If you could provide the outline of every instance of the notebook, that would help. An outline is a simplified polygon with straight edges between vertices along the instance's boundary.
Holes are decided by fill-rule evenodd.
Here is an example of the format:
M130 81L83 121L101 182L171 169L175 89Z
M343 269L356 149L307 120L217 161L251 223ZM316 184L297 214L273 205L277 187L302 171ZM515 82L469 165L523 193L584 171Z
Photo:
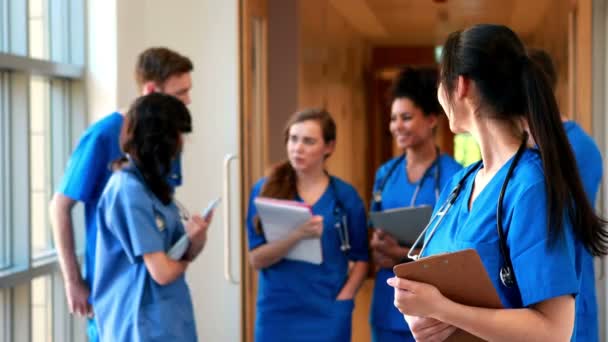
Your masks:
M269 242L286 238L290 232L303 224L312 218L312 212L309 206L301 202L275 199L262 197L257 197L254 201L258 215L261 221L265 238ZM321 241L320 238L302 239L293 247L285 257L285 259L301 261L317 264L321 264L323 260L322 255Z
M434 285L443 295L451 300L465 305L498 309L503 307L499 296L476 250L472 249L468 249L456 252L440 254L422 258L416 261L397 265L392 269L397 277ZM477 342L483 340L462 330L457 330L445 341L452 342Z
M397 239L400 244L407 246L411 246L421 233L430 220L433 210L431 206L419 206L417 207L406 207L374 212L370 212L370 218L374 227L381 229Z

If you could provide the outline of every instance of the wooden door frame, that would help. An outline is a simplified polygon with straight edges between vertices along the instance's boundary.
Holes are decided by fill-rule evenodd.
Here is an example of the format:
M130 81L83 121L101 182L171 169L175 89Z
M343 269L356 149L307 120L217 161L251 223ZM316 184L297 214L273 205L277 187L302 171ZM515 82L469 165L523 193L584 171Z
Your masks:
M569 0L570 4L568 32L569 58L568 62L569 68L569 106L568 111L571 119L577 121L590 135L592 132L593 121L592 106L592 40L592 0Z
M241 167L241 187L242 191L241 212L246 216L251 188L257 179L261 178L268 163L268 153L267 114L268 102L267 57L268 31L267 0L239 0L239 48L240 82L240 111L241 119L240 131L241 141L240 145ZM242 342L254 342L255 299L257 294L257 278L255 270L251 267L248 257L248 244L247 233L242 233L241 238L241 266L241 301L242 305L241 320ZM260 81L263 95L261 99L261 113L256 114L252 105L252 99L253 95L248 87L252 79L251 69L254 56L250 53L252 49L252 21L253 17L261 19L262 25L262 45L260 49L262 69ZM245 221L243 220L243 231L245 231ZM256 146L256 142L261 142L261 146Z

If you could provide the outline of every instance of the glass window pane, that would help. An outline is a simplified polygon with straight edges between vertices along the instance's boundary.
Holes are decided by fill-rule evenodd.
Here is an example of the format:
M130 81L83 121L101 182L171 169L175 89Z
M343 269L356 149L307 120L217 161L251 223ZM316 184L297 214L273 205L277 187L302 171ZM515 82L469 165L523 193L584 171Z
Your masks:
M9 324L10 324L8 312L8 302L6 298L5 297L8 291L3 289L0 289L0 341L3 341L4 336L3 336L1 332L7 331L8 328L9 330Z
M8 185L10 181L9 176L9 163L2 163L0 166L0 269L9 265L10 251L8 247L9 239L9 220L8 209L9 200ZM7 86L6 82L7 78L5 74L0 72L0 160L7 160L10 146L9 139L9 124L8 115L9 111L8 106Z
M8 52L8 22L7 18L8 18L7 14L8 10L7 5L8 7L8 2L5 0L0 0L0 52Z
M34 58L45 59L49 59L49 39L48 0L29 0L29 14L28 18L29 32L29 55Z
M481 155L479 147L475 139L470 134L466 133L463 133L455 135L454 140L454 157L457 162L464 166L467 166L480 160L481 159Z
M32 342L48 342L52 341L52 308L52 283L50 275L32 279L31 296L31 330Z
M32 253L34 257L52 248L52 238L47 209L51 194L51 185L50 158L51 154L50 109L50 86L48 80L37 77L32 77L30 85L30 172L31 205L30 209Z

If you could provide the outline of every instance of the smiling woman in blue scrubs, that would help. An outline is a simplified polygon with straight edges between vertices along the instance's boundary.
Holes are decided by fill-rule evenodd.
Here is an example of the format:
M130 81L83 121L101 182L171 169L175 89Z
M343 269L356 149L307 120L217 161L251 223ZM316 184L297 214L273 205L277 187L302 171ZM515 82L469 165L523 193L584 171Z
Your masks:
M115 165L117 169L112 175L100 199L97 214L97 242L95 272L92 291L93 307L101 341L197 341L192 304L184 273L190 261L194 259L204 247L209 220L196 215L190 218L185 228L181 221L179 212L173 199L173 191L168 179L171 169L171 164L181 150L184 133L191 132L191 117L185 105L175 97L156 93L138 98L126 115L120 137L122 150L129 154L127 159ZM186 232L191 244L182 260L177 261L169 258L166 252Z
M562 116L563 125L574 153L583 185L590 203L594 205L601 181L603 170L601 153L593 140L577 123ZM582 259L581 289L576 301L576 315L575 330L578 341L586 341L595 342L599 341L599 335L597 303L593 257L586 249L580 248L577 255ZM554 92L557 84L557 75L554 65L550 56L546 51L538 49L529 49L528 53L531 59L539 66L546 76Z
M470 132L479 143L483 160L455 175L450 185L443 191L438 204L443 210L433 220L423 242L422 256L473 248L477 251L506 309L487 309L459 304L443 296L434 286L401 278L392 278L387 282L395 288L395 304L404 315L418 341L442 341L457 328L467 331L485 340L498 341L574 341L575 297L579 292L581 279L581 259L576 256L580 244L596 255L606 255L608 235L603 229L604 223L594 212L585 195L582 183L574 166L576 162L561 121L552 89L542 72L530 59L517 35L507 27L498 25L476 25L466 30L452 33L445 44L441 61L441 80L438 95L454 132ZM527 148L526 122L537 148Z
M426 205L434 206L441 190L455 173L463 168L449 156L439 152L434 140L434 133L442 110L437 99L437 71L433 69L419 69L407 68L400 73L393 84L392 91L391 119L389 128L399 148L404 154L385 163L377 171L373 190L374 196L371 207L371 211L381 211L395 208ZM400 246L393 237L383 232L380 226L375 228L370 245L375 265L380 268L376 273L370 318L373 342L414 341L408 326L404 324L403 316L393 305L393 289L385 282L394 275L392 267L401 262L407 254L409 246Z
M288 160L274 167L268 177L261 180L254 186L250 197L247 224L250 262L254 268L260 271L256 312L255 341L325 341L329 342L350 341L353 298L368 273L368 247L365 211L363 203L353 186L325 172L325 161L334 150L336 138L336 126L329 113L323 110L305 110L294 115L286 125L285 138ZM257 196L296 200L310 205L314 216L311 220L293 231L285 239L267 242L253 202ZM289 251L299 240L321 237L323 261L320 265L283 259Z

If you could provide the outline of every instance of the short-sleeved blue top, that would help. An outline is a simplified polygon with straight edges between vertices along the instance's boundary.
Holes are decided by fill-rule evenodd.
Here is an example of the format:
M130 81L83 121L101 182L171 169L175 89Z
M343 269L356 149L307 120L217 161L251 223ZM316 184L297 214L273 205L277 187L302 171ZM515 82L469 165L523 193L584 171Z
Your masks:
M513 158L502 167L475 199L470 210L468 205L478 168L465 180L461 193L431 237L432 226L426 234L425 240L427 244L424 256L473 248L478 252L504 306L508 308L523 308L561 295L575 295L579 292L581 276L581 262L576 256L580 243L574 236L570 221L565 216L563 233L551 241L548 237L547 200L542 161L536 149L526 149L513 173L504 196L503 207L503 223L508 249L508 255L513 265L517 286L508 289L500 282L499 271L504 264L500 252L496 221L496 210L499 193ZM470 168L479 166L473 165L454 176L449 186L445 188L438 203L443 203L456 185Z
M449 156L443 153L437 162L431 166L418 182L410 182L405 171L407 163L407 159L398 157L388 161L377 170L374 185L374 192L378 191L381 184L388 175L385 185L382 191L382 199L381 208L375 208L380 211L390 209L410 206L413 197L418 186L421 186L414 203L415 206L424 205L434 206L437 199L436 197L450 180L454 174L461 170L462 166ZM370 321L373 326L384 330L399 331L409 331L409 327L404 322L403 316L394 306L394 290L386 283L387 279L394 276L392 269L380 269L376 274L372 303L370 313ZM439 189L437 189L435 174L439 166ZM393 171L388 174L393 166Z
M267 268L260 270L255 327L255 341L350 341L353 300L336 301L336 297L348 278L348 261L367 261L369 257L365 208L361 199L354 188L345 182L335 177L331 177L332 185L328 186L324 193L312 207L313 214L324 216L323 234L321 238L323 261L320 265L304 262L284 259ZM266 243L264 236L256 231L254 219L257 215L254 200L259 194L264 183L264 178L254 186L251 194L247 219L247 231L250 251ZM335 224L337 219L334 213L338 197L342 207L340 216L346 215L351 248L347 254L340 250L341 242Z
M122 156L120 145L120 133L124 118L122 114L114 112L92 125L84 132L70 158L62 179L56 191L76 201L83 201L85 208L86 242L85 249L85 269L84 278L90 288L92 282L95 262L96 230L96 221L95 217L98 201L107 182L111 175L111 163ZM181 186L181 164L178 157L173 165L173 171L170 177L170 181L173 186Z
M595 202L601 181L603 170L601 153L592 138L574 121L568 121L563 124L576 159L579 173L589 200L592 206ZM582 260L582 275L580 295L577 297L576 310L576 333L578 341L599 341L598 315L595 282L595 273L592 255L583 247L579 253Z
M96 216L97 226L96 271L93 278L92 299L101 341L197 341L194 315L190 293L183 274L170 284L160 286L151 276L143 260L144 253L165 252L185 233L179 214L179 210L173 202L167 205L163 204L147 187L138 171L132 164L121 170L115 172L110 179L99 201L99 208Z

